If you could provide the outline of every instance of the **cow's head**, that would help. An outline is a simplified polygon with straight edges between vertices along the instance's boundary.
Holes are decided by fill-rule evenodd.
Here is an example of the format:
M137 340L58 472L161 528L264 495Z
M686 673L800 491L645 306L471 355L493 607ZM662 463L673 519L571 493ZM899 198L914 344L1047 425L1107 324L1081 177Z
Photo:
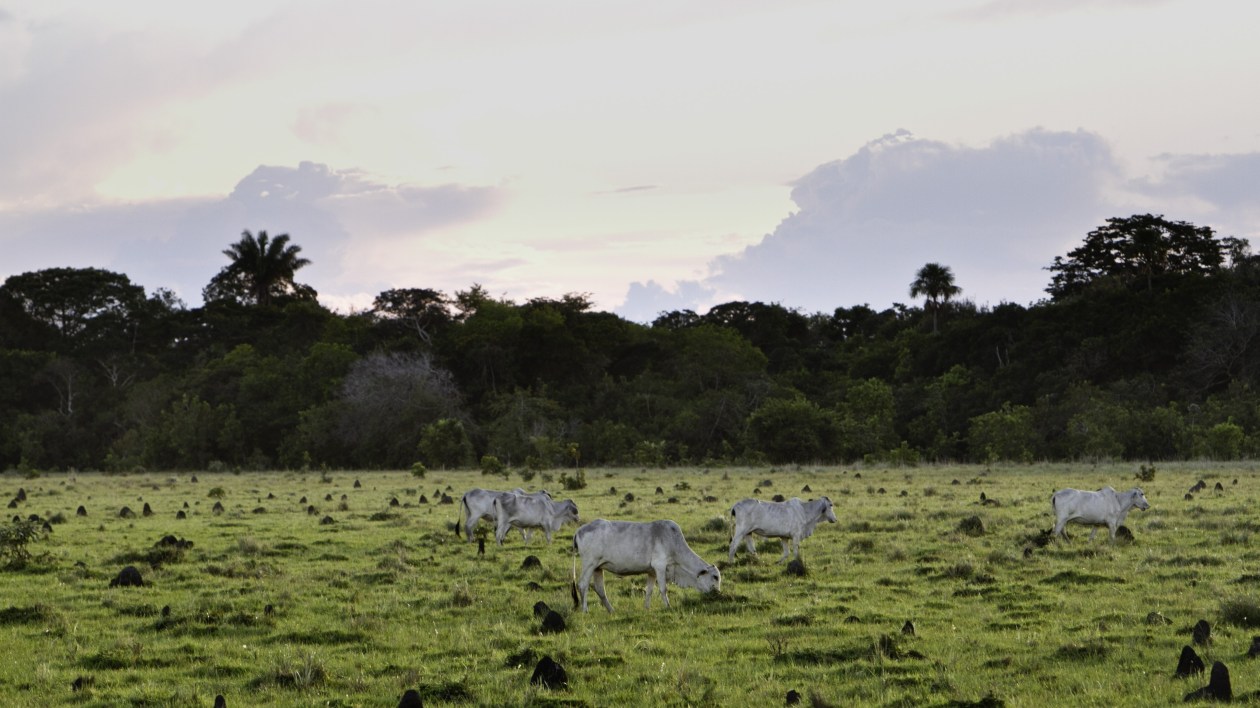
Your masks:
M1132 497L1132 505L1137 508L1144 511L1148 509L1150 505L1149 504L1142 489L1136 487L1131 491Z
M825 504L824 518L829 522L834 523L838 522L835 514L832 502L828 497L824 496L820 498Z
M558 505L556 516L559 526L569 522L576 524L580 523L576 503L572 500L566 500Z
M709 565L699 571L696 578L696 589L704 593L708 593L720 591L721 579L721 574L719 569L713 565Z

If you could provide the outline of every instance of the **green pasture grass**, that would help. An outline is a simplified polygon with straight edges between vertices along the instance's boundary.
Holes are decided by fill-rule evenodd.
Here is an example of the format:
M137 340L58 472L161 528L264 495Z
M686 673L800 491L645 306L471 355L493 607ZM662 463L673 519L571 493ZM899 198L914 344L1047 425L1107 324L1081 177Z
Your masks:
M539 478L530 485L576 501L584 519L676 520L696 552L723 569L722 593L710 596L671 586L671 608L643 608L644 577L607 579L615 614L607 614L591 594L591 612L574 611L570 598L572 525L561 530L551 546L537 533L527 545L515 531L500 549L484 521L485 555L453 533L458 506L436 503L475 487L506 489L520 484L472 471L432 472L423 480L407 472L249 473L48 474L34 479L0 476L0 500L27 494L8 514L56 520L51 533L28 547L35 557L25 567L0 570L0 704L16 706L209 706L222 693L230 706L388 706L409 688L419 689L427 705L781 705L790 689L817 705L945 705L993 696L1011 706L1168 704L1208 680L1173 678L1178 656L1199 618L1212 623L1212 643L1196 648L1207 664L1226 662L1237 694L1260 690L1258 661L1245 657L1254 635L1260 635L1260 480L1252 463L1162 465L1145 488L1152 509L1128 516L1134 542L1089 541L1087 529L1041 549L1031 542L1053 523L1049 495L1060 487L1134 487L1137 465L714 468L586 470L587 488L569 493ZM801 545L806 575L785 574L778 541L761 541L758 556L727 561L729 506L759 490L758 498L828 495L840 522L822 525ZM530 686L530 674L544 654L564 665L570 679L567 691ZM566 631L545 634L531 608L540 599L565 617ZM141 569L145 588L109 587L125 564ZM154 547L168 533L195 545L182 551ZM1184 493L1201 478L1209 487L1187 501ZM522 569L527 555L539 557L541 568ZM968 531L968 518L977 516L984 530Z

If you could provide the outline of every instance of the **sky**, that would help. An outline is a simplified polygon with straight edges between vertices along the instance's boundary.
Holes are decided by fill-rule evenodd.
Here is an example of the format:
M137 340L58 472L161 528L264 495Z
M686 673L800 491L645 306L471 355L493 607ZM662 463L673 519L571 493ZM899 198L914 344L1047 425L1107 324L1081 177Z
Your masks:
M193 307L243 231L288 234L312 263L297 275L338 312L363 310L387 288L431 288L453 294L479 283L489 294L515 301L587 293L596 308L647 323L663 312L749 299L827 315L839 307L913 304L908 287L922 264L949 265L963 297L982 307L1043 300L1051 263L1109 218L1151 212L1260 242L1260 4L1248 0L627 0L392 0L175 3L164 0L0 0L0 277L52 267L97 267L124 273L149 291L167 287Z

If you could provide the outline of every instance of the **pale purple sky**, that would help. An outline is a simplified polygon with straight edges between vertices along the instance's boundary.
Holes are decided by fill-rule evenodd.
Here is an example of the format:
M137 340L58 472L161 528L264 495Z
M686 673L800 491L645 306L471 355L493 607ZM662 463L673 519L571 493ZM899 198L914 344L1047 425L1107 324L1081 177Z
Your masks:
M1049 277L1044 267L1109 217L1154 212L1260 242L1260 42L1260 4L1238 0L917 0L863 1L639 0L227 2L0 0L0 277L41 268L98 266L125 273L148 289L170 287L192 306L242 230L289 233L313 264L298 274L330 307L362 308L387 287L427 287L453 293L475 284L514 300L590 292L598 308L648 322L659 312L746 298L827 314L840 305L909 303L908 286L922 263L951 265L964 295L980 305L1040 300Z

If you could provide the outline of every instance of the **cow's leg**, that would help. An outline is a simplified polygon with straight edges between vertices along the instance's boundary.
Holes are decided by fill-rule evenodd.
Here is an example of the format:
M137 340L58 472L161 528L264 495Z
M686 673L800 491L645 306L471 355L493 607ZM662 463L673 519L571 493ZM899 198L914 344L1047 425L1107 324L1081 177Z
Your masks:
M786 560L789 556L789 552L791 547L788 539L780 538L782 549L782 554L778 562L782 562Z
M544 532L546 539L547 544L550 545L552 541L552 529L544 527Z
M1093 542L1096 536L1099 526L1095 525L1091 529L1091 533L1089 537L1089 542ZM1111 537L1114 538L1114 533Z
M737 528L732 538L729 548L729 560L734 561L736 552L740 544L744 539L746 535Z
M663 566L655 570L655 578L657 582L660 596L666 608L670 607L667 591L667 568Z
M745 538L745 542L750 555L757 556L756 545L756 541L755 537L752 533L748 533Z
M1066 526L1067 520L1064 518L1059 518L1052 530L1051 535L1053 537L1061 537L1066 540L1070 540L1066 533Z
M584 561L581 575L577 583L580 605L583 612L588 611L587 600L587 593L591 583L592 577L597 571L593 568L589 567ZM597 595L599 590L597 585Z
M604 574L601 568L595 571L594 576L594 586L598 596L608 612L612 614L613 610L611 604L607 598L604 585ZM584 603L583 609L586 609Z
M646 578L645 595L645 610L650 608L650 600L652 595L655 578L653 574L649 573Z
M465 536L470 544L473 540L473 530L479 521L481 517L474 517L470 515L466 520L465 525Z
M510 523L505 519L501 519L497 522L495 537L496 541L499 546L503 546L503 541L511 527Z

